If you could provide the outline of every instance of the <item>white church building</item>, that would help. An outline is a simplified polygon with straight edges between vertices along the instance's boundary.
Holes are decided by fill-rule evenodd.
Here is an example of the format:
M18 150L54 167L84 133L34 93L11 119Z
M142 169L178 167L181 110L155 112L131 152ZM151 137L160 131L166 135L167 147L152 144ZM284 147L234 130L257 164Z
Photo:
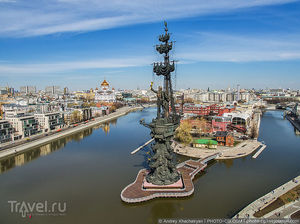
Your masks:
M115 102L116 100L116 96L114 88L113 87L110 91L109 84L105 79L101 84L101 90L98 90L98 88L96 88L95 97L95 101L98 102Z

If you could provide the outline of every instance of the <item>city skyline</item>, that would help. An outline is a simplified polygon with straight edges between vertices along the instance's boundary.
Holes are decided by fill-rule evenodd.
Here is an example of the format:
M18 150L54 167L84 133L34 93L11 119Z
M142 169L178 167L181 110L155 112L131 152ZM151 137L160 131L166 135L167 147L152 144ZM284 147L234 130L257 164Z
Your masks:
M176 75L178 88L225 89L240 84L242 88L299 88L300 48L298 41L300 34L299 26L300 8L299 1L266 0L260 1L220 1L216 2L190 1L184 5L177 1L163 3L146 1L135 1L127 5L116 1L105 2L91 1L87 4L82 1L50 1L42 5L30 0L26 5L20 1L1 0L0 47L0 76L2 85L8 84L17 89L25 85L34 85L42 89L46 86L52 85L67 86L72 90L95 88L106 78L116 88L124 89L149 88L146 84L152 82L152 61L158 61L159 57L155 52L154 47L158 35L157 30L162 30L162 21L167 20L176 44L173 58L179 61Z

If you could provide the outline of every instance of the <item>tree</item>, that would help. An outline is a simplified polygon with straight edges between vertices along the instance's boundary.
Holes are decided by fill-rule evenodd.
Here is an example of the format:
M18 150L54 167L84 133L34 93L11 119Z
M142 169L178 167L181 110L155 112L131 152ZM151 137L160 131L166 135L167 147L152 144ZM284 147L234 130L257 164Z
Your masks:
M258 138L258 129L257 124L253 124L251 128L250 137L254 139L254 138Z
M113 106L115 106L116 109L118 109L124 106L123 105L123 104L119 102L115 102L114 101Z
M31 113L35 111L33 108L30 108L28 111L28 113Z
M84 102L82 105L83 108L87 108L90 107L88 102Z
M68 103L67 106L69 108L73 107L78 104L75 103Z
M72 112L71 117L71 121L72 123L76 123L82 120L82 115L81 117L80 111L76 110Z
M116 107L115 105L111 105L113 106L109 107L109 111L110 113L115 112L117 108Z
M96 103L94 102L92 102L88 105L91 107L95 107L96 105Z
M199 136L203 135L203 134L208 132L207 122L205 118L201 117L202 118L198 118L197 121L197 126L196 130L197 134L201 135Z
M190 133L192 128L190 124L186 121L183 121L180 125L178 129L176 130L175 137L181 142L185 145L187 145L191 143L192 141L192 137Z
M188 97L189 98L185 98L184 101L186 103L194 103L194 100L192 98Z

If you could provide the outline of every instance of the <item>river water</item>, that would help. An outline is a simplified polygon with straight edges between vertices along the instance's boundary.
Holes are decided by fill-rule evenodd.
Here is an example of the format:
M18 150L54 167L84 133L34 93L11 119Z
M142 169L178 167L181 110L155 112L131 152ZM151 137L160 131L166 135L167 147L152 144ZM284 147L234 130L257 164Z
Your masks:
M146 162L148 146L133 156L130 152L150 139L149 130L137 122L142 118L149 122L155 115L155 111L152 107L142 111L134 112L119 118L104 126L102 125L53 142L45 146L36 148L19 155L0 161L0 223L135 223L156 223L159 218L228 218L256 199L300 174L300 137L295 135L292 125L282 118L282 111L267 111L262 118L259 140L265 141L267 147L256 160L249 156L244 158L222 162L211 162L204 172L196 176L194 181L195 191L191 197L180 199L157 199L139 204L129 205L122 202L120 198L120 193L123 188L134 180L139 170L147 166ZM19 209L11 208L11 203L45 203L49 204L56 202L61 204L66 203L66 211L45 212L35 213L29 218L30 212L23 219ZM178 157L179 162L188 158Z

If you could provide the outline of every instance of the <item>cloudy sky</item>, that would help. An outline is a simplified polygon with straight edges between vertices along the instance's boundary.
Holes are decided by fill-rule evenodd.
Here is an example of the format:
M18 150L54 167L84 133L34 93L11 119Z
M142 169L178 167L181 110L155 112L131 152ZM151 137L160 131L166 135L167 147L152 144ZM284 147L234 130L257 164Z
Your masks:
M300 89L300 1L290 0L165 0L62 0L0 0L0 86L9 85L18 89L22 85L36 85L40 90L48 85L68 86L72 90L95 88L105 78L116 88L147 88L153 77L151 63L161 59L154 49L158 36L163 30L163 21L167 19L172 38L176 42L172 57L177 60L176 88L222 88L233 87L239 84L245 88L289 88Z

